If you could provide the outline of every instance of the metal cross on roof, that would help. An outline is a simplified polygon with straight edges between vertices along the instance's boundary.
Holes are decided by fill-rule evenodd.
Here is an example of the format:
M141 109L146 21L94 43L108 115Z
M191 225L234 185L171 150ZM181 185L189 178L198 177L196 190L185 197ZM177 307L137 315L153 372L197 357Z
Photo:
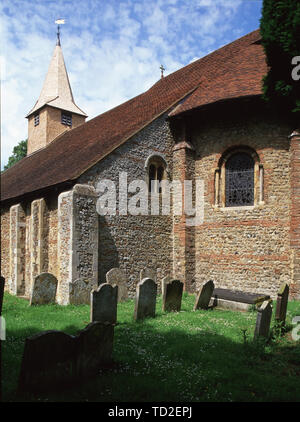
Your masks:
M60 45L60 27L59 25L64 24L65 24L65 19L58 19L54 22L59 26L57 26L57 43L56 43L59 47Z
M163 72L166 70L163 65L160 66L161 74L161 78L163 78L164 77Z

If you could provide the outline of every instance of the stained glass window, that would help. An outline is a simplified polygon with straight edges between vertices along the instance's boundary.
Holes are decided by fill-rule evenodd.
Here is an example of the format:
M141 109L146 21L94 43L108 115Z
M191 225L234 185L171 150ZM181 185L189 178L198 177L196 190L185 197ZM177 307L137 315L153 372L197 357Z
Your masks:
M232 155L227 161L225 167L225 190L226 200L225 202L227 207L236 206L247 206L254 204L254 160L249 154L241 152Z

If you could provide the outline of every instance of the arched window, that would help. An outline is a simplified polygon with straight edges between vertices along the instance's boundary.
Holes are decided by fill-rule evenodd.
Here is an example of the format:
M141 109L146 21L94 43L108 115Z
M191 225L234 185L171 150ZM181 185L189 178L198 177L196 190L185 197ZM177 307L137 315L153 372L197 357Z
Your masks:
M246 146L240 146L228 149L221 157L219 161L218 166L215 170L215 188L214 203L216 207L234 207L253 206L264 203L264 175L263 166L260 162L259 157L255 150Z
M156 186L156 184L152 182L156 180L158 184L163 180L167 178L166 174L166 170L167 166L165 161L162 157L157 155L152 155L154 156L151 156L147 159L145 167L147 171L148 185L149 192L153 191L161 193L161 185Z
M234 206L245 206L254 205L254 165L255 163L253 159L249 154L242 152L238 152L229 157L225 165L225 204L227 207Z

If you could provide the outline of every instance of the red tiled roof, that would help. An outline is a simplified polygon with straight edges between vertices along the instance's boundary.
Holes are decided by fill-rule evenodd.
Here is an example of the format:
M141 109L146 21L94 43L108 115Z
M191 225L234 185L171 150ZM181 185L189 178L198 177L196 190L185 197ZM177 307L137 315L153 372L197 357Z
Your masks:
M74 181L89 168L102 159L162 113L166 112L189 94L188 98L175 108L170 115L175 115L205 104L228 98L238 97L246 95L259 95L261 91L261 80L266 71L265 57L261 46L255 42L261 38L257 30L161 79L146 92L99 116L74 129L63 134L46 147L26 157L4 172L1 177L1 200L7 200L69 181Z

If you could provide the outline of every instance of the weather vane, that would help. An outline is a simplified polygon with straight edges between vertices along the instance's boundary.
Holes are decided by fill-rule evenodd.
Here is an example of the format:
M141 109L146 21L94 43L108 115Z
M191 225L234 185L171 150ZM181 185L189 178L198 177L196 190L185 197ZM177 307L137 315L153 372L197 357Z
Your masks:
M164 77L163 72L166 70L163 65L160 66L161 74L161 78L163 78Z
M60 46L60 26L58 25L65 24L65 19L57 19L58 20L55 20L56 25L57 23L57 45Z

